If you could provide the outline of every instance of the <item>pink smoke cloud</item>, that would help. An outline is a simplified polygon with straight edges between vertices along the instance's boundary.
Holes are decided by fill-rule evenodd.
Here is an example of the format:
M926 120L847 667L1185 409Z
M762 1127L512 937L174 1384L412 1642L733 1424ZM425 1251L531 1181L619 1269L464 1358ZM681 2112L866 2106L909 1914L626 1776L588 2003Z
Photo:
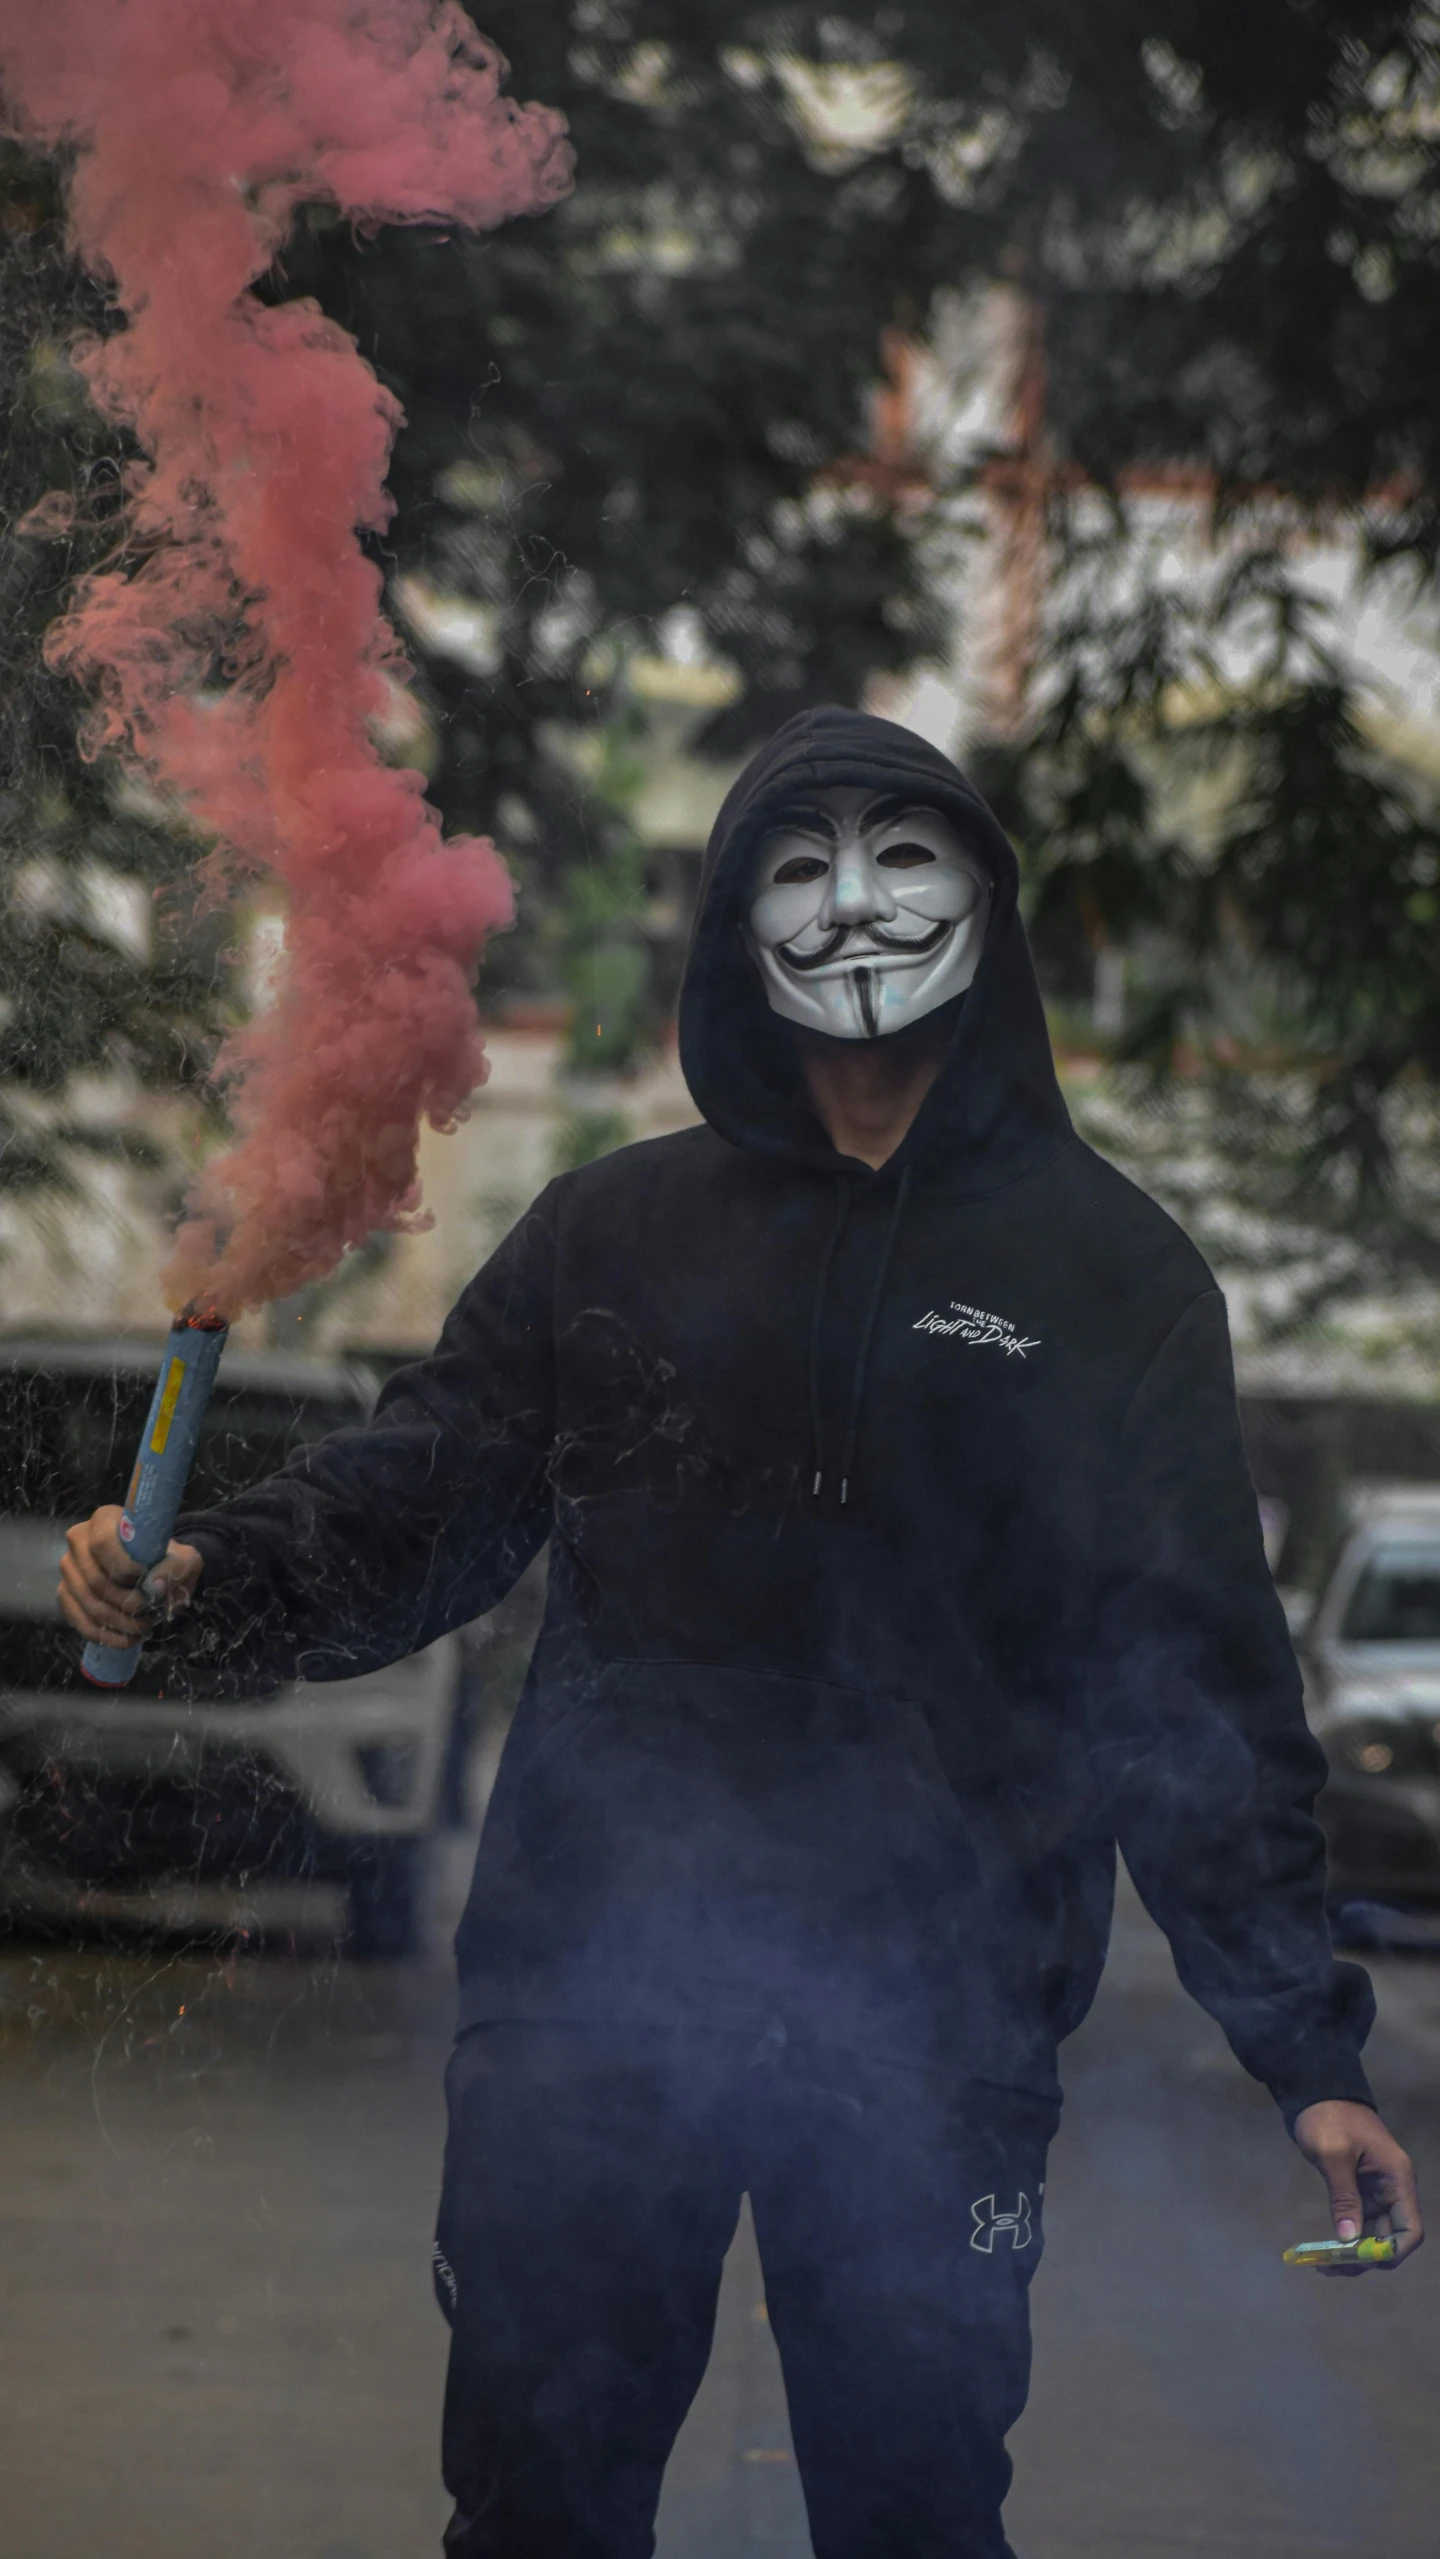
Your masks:
M446 220L481 229L552 204L570 188L573 161L559 114L500 96L504 62L449 0L36 0L0 28L0 73L12 118L32 138L80 145L69 207L79 253L112 285L129 325L76 355L102 410L133 425L145 456L128 499L126 556L90 580L53 636L52 655L93 689L86 751L116 750L186 802L229 866L276 875L287 892L287 962L276 1005L220 1052L239 1141L199 1178L165 1275L175 1305L194 1297L227 1316L322 1276L370 1230L414 1221L420 1125L452 1126L487 1071L470 986L488 934L512 919L512 884L488 839L444 839L416 774L387 768L371 737L401 651L381 611L381 579L355 537L390 520L384 476L401 413L346 334L307 300L266 308L249 289L281 249L299 204L320 200L363 224Z

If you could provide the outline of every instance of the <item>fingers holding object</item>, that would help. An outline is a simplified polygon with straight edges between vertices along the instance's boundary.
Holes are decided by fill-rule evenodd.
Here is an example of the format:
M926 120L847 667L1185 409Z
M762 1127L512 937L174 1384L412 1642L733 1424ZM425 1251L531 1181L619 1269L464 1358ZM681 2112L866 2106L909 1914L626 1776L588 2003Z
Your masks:
M82 1523L67 1532L64 1563L71 1565L86 1587L100 1595L117 1599L129 1592L137 1594L142 1572L115 1536L92 1521Z
M67 1548L73 1554L84 1557L111 1581L127 1586L139 1583L142 1568L136 1563L118 1534L124 1513L118 1505L106 1505L97 1510L88 1520L77 1524L67 1532Z
M1398 2266L1424 2243L1424 2226L1414 2169L1409 2157L1397 2148L1387 2179L1389 2187L1381 2220L1396 2244L1392 2266Z
M68 1551L62 1561L58 1593L61 1609L70 1624L89 1639L132 1645L151 1623L152 1612L138 1588L126 1586L104 1574L92 1559Z
M110 1505L68 1531L57 1594L63 1616L87 1640L132 1646L158 1622L170 1618L190 1603L203 1566L199 1551L171 1539L165 1556L144 1576L115 1533L122 1513Z
M115 1506L107 1506L68 1531L57 1593L63 1615L80 1631L93 1640L133 1643L149 1622L152 1613L138 1585L140 1572L114 1533L121 1514Z
M1336 2234L1343 2241L1365 2236L1394 2239L1395 2253L1388 2266L1391 2271L1423 2244L1424 2229L1413 2164L1379 2120L1358 2139L1317 2151L1314 2160L1324 2178ZM1359 2269L1339 2268L1335 2272L1349 2274Z
M168 1544L165 1556L145 1575L141 1585L142 1592L156 1614L163 1618L171 1617L190 1604L202 1569L201 1559L196 1549L172 1539Z
M1352 2149L1337 2154L1322 2153L1318 2162L1328 2190L1328 2198L1337 2237L1345 2242L1362 2236L1364 2217L1357 2179L1357 2155Z

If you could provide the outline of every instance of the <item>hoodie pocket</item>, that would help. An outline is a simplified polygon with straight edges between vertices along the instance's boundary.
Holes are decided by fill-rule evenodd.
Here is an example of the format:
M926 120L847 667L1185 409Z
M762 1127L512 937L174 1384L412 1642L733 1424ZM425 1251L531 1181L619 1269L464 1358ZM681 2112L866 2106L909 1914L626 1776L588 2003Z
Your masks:
M976 1863L964 1813L938 1766L920 1710L816 1683L737 1673L700 1663L612 1662L525 1756L515 1771L508 1824L515 1852L546 1886L596 1906L608 1899L680 1913L723 1912L739 1932L787 1927L798 1917L829 1943L891 1936L922 1924L952 1946L975 1883Z

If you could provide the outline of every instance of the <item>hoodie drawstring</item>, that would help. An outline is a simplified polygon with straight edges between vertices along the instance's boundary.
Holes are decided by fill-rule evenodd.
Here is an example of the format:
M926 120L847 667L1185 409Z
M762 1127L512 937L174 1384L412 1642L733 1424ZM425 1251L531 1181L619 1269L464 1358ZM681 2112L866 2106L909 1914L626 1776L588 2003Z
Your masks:
M902 1172L870 1295L855 1368L841 1464L840 1503L846 1505L875 1330L882 1305L891 1258L910 1189L913 1168L907 1165ZM849 1181L843 1178L837 1214L818 1277L811 1340L811 1420L816 1462L811 1498L819 1495L822 1485L819 1357L822 1319L831 1268L848 1218L850 1202Z
M831 1268L848 1219L851 1196L849 1179L841 1175L838 1180L836 1215L819 1270L813 1307L810 1352L810 1416L815 1469L812 1486L812 1498L818 1497L823 1481L820 1376L821 1328Z

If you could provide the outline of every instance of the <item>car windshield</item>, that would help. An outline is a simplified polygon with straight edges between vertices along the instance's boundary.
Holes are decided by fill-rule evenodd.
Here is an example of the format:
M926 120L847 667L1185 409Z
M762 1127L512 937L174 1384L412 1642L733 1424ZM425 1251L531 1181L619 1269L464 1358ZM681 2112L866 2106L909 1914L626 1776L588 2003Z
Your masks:
M1343 1638L1356 1642L1440 1643L1440 1542L1411 1542L1382 1545L1371 1554L1351 1595L1342 1628Z
M75 1520L101 1503L123 1501L153 1390L153 1380L126 1372L88 1376L26 1368L0 1369L0 1511ZM206 1508L277 1470L293 1450L364 1416L357 1401L338 1395L276 1389L226 1388L223 1382L214 1390L184 1497L186 1509Z

